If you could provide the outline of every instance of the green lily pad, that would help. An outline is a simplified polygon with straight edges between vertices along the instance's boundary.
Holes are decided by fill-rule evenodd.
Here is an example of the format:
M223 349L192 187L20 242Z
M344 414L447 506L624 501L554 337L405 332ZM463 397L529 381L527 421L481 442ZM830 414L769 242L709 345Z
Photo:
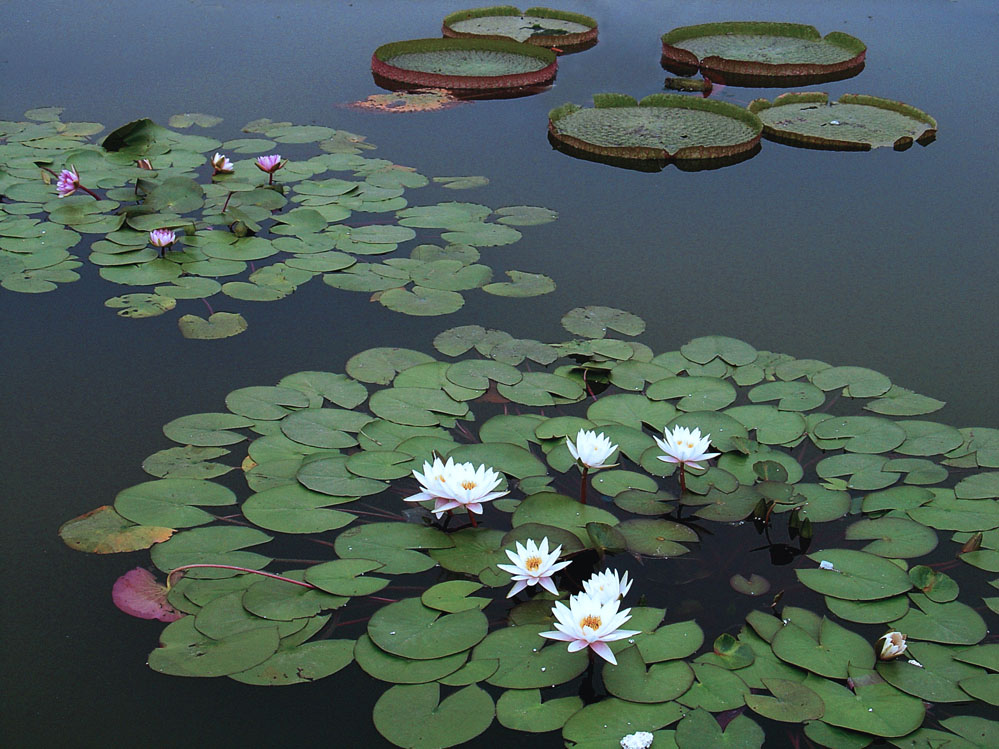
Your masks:
M908 591L912 585L905 571L886 559L861 551L841 549L829 549L812 553L807 556L817 563L827 561L833 565L833 569L799 569L795 571L799 581L808 587L822 594L850 600L877 600Z
M569 718L583 707L583 702L579 697L573 696L552 699L542 702L540 689L510 689L502 693L496 704L496 713L499 723L505 727L514 730L538 733L561 729Z
M400 657L384 651L377 647L367 635L362 635L356 642L353 655L361 669L374 678L397 684L420 684L435 681L454 673L462 667L467 658L467 650L439 658L419 660Z
M115 499L115 510L126 519L141 525L181 528L205 524L216 518L196 506L228 506L236 503L236 495L227 488L208 481L178 478L149 481L128 488L118 493Z
M771 642L774 653L782 660L820 675L840 679L847 678L851 666L870 670L875 664L875 652L864 638L836 624L823 616L818 634L814 636L800 626L790 623L780 629Z
M540 637L540 632L552 630L551 625L539 625L526 624L492 631L473 651L472 660L496 659L500 664L496 672L487 679L488 683L499 687L519 689L529 689L547 687L572 680L586 669L588 662L586 654L582 652L570 653L563 643L549 641Z
M874 540L863 548L863 551L880 556L891 558L910 558L923 556L930 553L937 546L937 536L933 529L903 517L885 517L874 519L866 518L855 522L846 529L845 538L849 540Z
M773 696L754 694L746 695L746 704L753 711L772 720L795 723L822 718L825 707L820 697L805 685L789 680L770 678L762 681Z
M488 625L486 617L476 608L453 614L446 614L424 606L416 597L383 606L369 620L367 631L373 643L383 650L402 657L419 660L439 658L469 649L478 643L486 636Z
M402 348L373 348L355 355L348 360L346 366L347 374L359 381L383 385L387 385L391 383L397 373L415 365L433 361L432 357L420 352Z
M207 320L198 316L189 314L181 317L177 322L182 334L186 339L213 340L234 336L245 331L247 327L246 321L239 313L215 312L209 316Z
M914 639L941 643L963 645L974 645L983 639L987 632L986 624L979 614L967 604L957 601L938 603L923 594L911 593L909 597L918 609L910 608L906 615L891 625Z
M678 721L684 714L683 708L675 702L648 704L633 703L615 698L606 698L587 706L570 717L563 728L562 737L574 745L614 747L620 745L621 737L640 731L652 732Z
M434 566L434 560L414 549L433 548L446 548L453 545L453 541L444 533L436 529L405 523L378 523L359 526L342 532L335 541L335 550L338 556L344 559L365 559L380 562L385 566L379 571L385 574L401 574L424 571Z
M570 333L589 338L602 338L606 336L609 329L625 335L633 336L641 334L645 329L645 322L635 315L615 308L596 306L591 306L573 309L562 317L561 323Z
M285 647L283 642L276 653L265 661L250 669L234 674L230 674L230 678L245 684L262 685L282 685L312 682L332 675L343 669L353 661L354 642L350 640L337 639L305 643L292 647Z
M267 660L277 651L279 644L279 635L276 627L267 627L240 632L218 640L209 638L197 631L194 626L194 617L187 616L169 624L161 635L161 646L150 652L149 665L155 671L172 675L202 677L222 676L242 672Z
M339 596L365 596L370 595L384 588L389 583L388 579L376 577L364 577L365 573L379 569L384 565L380 563L362 559L340 559L315 565L307 569L304 576L305 580L327 592Z
M660 662L684 658L698 651L703 643L704 639L704 633L694 620L690 620L661 626L653 632L636 640L636 646L641 654L644 662L649 665Z
M731 404L736 399L736 392L733 386L726 381L715 377L685 376L667 378L654 382L647 388L646 395L653 400L662 400L676 398L680 399L675 405L679 410L688 412L701 411L717 411Z
M865 150L885 146L902 149L917 141L923 143L931 141L936 134L937 124L932 117L915 107L900 102L869 95L845 94L836 102L830 102L826 93L790 93L779 96L772 102L760 98L750 103L750 110L761 117L767 137L794 145L849 150Z
M870 671L857 670L850 673L854 680L854 690L810 673L803 684L819 696L825 704L825 712L821 721L832 725L884 737L903 736L918 728L922 723L925 711L921 700L907 695L882 681L879 677L869 678Z
M647 667L637 647L631 646L622 650L617 654L618 664L605 666L602 673L605 687L610 694L630 702L647 703L660 703L675 699L685 693L694 681L694 674L689 665L681 660L672 660Z
M554 280L547 275L511 270L505 273L511 280L507 282L501 282L489 283L482 286L484 292L498 296L517 298L525 298L539 296L553 292L556 287Z
M311 491L297 484L289 484L268 489L252 495L243 502L241 510L248 521L261 528L286 533L319 533L344 527L354 521L356 516L350 513L326 508L337 499L324 494Z
M454 746L471 740L485 731L492 722L495 714L492 698L482 689L474 685L467 686L441 701L438 683L413 685L398 685L387 690L376 703L373 714L374 723L379 732L395 745L412 749L435 749Z
M704 746L706 742L713 747L737 747L741 749L757 749L764 744L764 732L756 723L744 715L738 716L726 725L724 732L715 719L707 710L697 709L687 714L677 725L675 738L677 746L681 749L694 749Z

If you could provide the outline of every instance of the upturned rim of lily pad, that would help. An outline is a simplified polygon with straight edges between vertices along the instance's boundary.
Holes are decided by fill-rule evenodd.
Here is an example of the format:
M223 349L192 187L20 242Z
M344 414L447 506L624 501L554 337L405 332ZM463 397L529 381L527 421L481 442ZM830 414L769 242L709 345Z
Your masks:
M860 39L839 31L833 31L823 37L814 26L794 23L755 21L727 21L676 27L662 36L662 66L668 69L675 67L680 70L698 69L714 81L731 85L751 86L786 85L790 78L797 85L843 79L858 74L863 68L866 55L866 46ZM849 56L837 62L825 63L797 60L775 63L761 61L732 59L719 55L707 55L701 58L678 44L691 39L717 35L764 35L794 38L826 44L842 49L844 54Z
M456 11L445 16L442 23L442 32L445 37L456 38L471 38L510 39L506 36L479 34L455 29L454 25L462 21L478 18L513 16L521 16L568 21L590 27L588 31L573 33L551 34L535 34L523 43L546 48L558 47L560 51L579 51L596 43L598 35L598 25L596 20L583 14L542 7L532 7L522 11L514 6L493 6Z
M652 112L661 108L669 108L693 110L735 120L750 128L752 135L743 141L728 144L684 146L671 153L668 149L637 145L612 146L596 144L562 131L559 122L584 109L570 102L550 111L548 129L550 139L563 146L599 156L632 161L649 161L662 163L723 159L743 156L759 145L764 125L754 113L731 103L674 94L653 94L638 100L628 95L616 93L593 94L594 109L605 110L610 114L617 110L636 110Z
M426 38L400 41L382 45L374 51L371 62L372 72L377 79L408 86L443 88L455 90L498 90L537 86L551 82L555 77L557 70L557 59L555 53L547 49L506 39L459 38ZM534 71L495 75L466 75L433 73L410 69L392 64L392 60L404 54L435 53L452 51L463 52L476 51L501 52L537 59L543 65Z
M898 113L924 125L923 131L915 137L903 136L893 141L894 150L904 150L916 142L926 145L935 139L937 132L937 121L924 111L903 102L865 94L844 94L835 102L830 102L829 95L823 92L788 92L778 96L772 101L762 98L752 100L747 107L750 112L757 114L783 106L791 106L804 103L821 105L834 104L848 104L871 107ZM830 137L799 132L793 129L780 127L764 122L763 136L768 140L795 146L825 150L871 150L874 146L868 141Z

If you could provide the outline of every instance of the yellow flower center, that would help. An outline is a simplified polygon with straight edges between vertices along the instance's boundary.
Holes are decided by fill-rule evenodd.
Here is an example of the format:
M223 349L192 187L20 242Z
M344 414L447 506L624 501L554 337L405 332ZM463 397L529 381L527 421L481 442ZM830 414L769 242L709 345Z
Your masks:
M477 485L475 481L467 480L462 482L461 486L466 490L470 490L474 489Z
M601 617L590 614L583 618L580 623L580 628L584 628L589 627L595 631L599 629L601 625Z
M539 556L530 556L525 562L525 567L528 571L532 572L536 572L540 568L542 561Z

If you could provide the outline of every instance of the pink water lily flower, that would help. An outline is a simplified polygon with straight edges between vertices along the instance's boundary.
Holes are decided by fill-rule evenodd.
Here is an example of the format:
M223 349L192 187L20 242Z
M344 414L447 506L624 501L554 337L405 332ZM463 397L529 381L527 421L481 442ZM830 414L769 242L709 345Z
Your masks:
M149 232L149 240L154 246L159 247L161 256L167 247L173 244L176 240L176 235L174 231L169 229L157 229Z
M213 174L232 173L234 169L234 166L230 159L223 154L216 152L211 159L211 163L213 167Z
M557 621L555 627L557 631L539 633L541 637L569 642L568 652L576 652L588 647L595 653L613 665L617 664L614 654L607 643L640 634L640 631L618 629L631 618L629 609L618 611L620 602L616 600L604 603L592 598L585 593L581 593L569 598L569 607L559 601L555 603L552 612Z
M554 573L568 566L572 562L568 560L561 562L557 561L562 549L561 544L549 553L549 540L545 536L539 545L532 539L527 539L525 546L516 541L516 553L508 549L505 552L513 564L497 564L498 568L511 574L515 584L508 593L507 598L512 597L528 586L540 585L554 595L558 595L558 590L551 578Z
M78 174L74 167L71 166L67 169L63 169L58 176L56 188L59 198L66 197L73 194L77 189L81 187Z
M281 156L277 154L257 157L255 161L257 168L269 174L271 174L284 166L284 162L282 162Z

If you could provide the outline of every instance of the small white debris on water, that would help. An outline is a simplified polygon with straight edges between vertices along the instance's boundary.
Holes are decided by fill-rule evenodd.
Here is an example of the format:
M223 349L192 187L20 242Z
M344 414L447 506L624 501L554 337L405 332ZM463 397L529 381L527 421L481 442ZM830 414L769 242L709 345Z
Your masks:
M388 634L393 635L397 634L396 633L395 631L392 631Z
M541 667L540 671L544 672L546 671L546 667Z
M620 742L622 749L647 749L652 745L654 738L653 734L649 732L641 731L623 737Z
M819 565L820 569L827 570L835 570L833 563L825 560L822 560Z
M831 120L829 124L836 125L842 124L837 120Z
M923 664L914 659L907 660L909 664L919 668L924 668Z

